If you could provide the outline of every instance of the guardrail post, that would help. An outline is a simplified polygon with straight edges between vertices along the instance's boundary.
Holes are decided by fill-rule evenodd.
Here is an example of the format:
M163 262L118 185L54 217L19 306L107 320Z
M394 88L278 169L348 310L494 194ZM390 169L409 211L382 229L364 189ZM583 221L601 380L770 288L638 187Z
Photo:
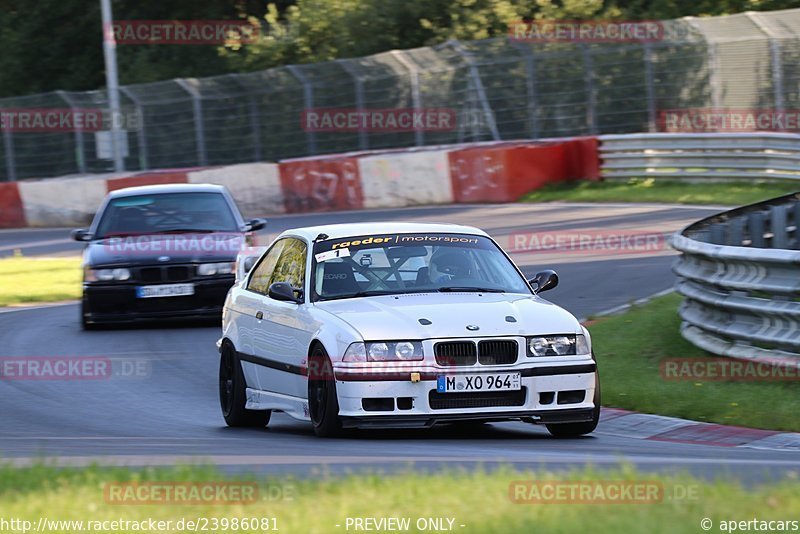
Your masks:
M147 141L143 108L140 98L126 87L120 85L119 89L123 94L133 102L136 108L137 118L137 137L139 166L140 170L149 170Z
M748 217L748 230L750 235L751 247L757 248L761 248L765 247L765 229L764 216L763 212L757 211L749 214Z
M197 160L199 166L207 166L208 164L205 137L204 132L201 96L198 90L185 79L175 79L176 83L180 86L189 94L192 99L193 111L195 126L195 134L197 150Z
M393 50L389 52L409 71L409 76L411 88L412 105L416 111L422 110L422 100L420 88L419 72L415 64L406 57L403 51L399 50ZM424 146L424 134L423 130L419 128L415 128L415 146Z
M307 113L314 108L314 102L313 87L305 74L295 65L290 65L285 68L303 85L304 106ZM317 149L316 132L310 130L306 130L306 138L309 155L317 155Z
M787 216L788 206L782 205L777 205L770 208L770 221L772 237L771 248L776 249L788 249Z

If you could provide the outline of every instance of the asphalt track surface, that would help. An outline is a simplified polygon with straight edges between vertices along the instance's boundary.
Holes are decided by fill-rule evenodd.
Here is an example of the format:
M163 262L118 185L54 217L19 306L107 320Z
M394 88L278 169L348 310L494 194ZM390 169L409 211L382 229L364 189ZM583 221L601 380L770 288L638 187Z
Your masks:
M322 469L332 472L405 469L411 462L419 469L502 463L527 467L570 468L585 464L608 466L626 462L647 470L666 471L685 470L701 476L729 475L747 481L774 480L800 472L800 453L660 442L606 435L601 425L593 435L575 440L553 440L543 427L520 423L498 423L475 428L438 427L427 430L359 431L342 439L322 440L315 437L309 425L275 413L268 429L231 429L224 426L217 399L218 356L214 344L220 333L216 325L163 324L83 333L79 328L77 304L50 307L0 312L0 357L51 356L99 356L111 358L119 369L123 362L139 362L137 376L115 376L111 379L69 382L0 380L0 403L3 415L0 427L0 456L21 466L43 457L54 457L62 464L168 465L187 462L214 463L229 469L304 476ZM554 235L586 234L596 236L671 232L718 210L713 208L646 205L515 204L401 209L271 217L264 239L286 228L313 224L377 220L452 222L482 227L504 245L513 244L512 235L546 231ZM515 253L511 254L528 276L543 268L555 268L562 284L545 296L581 318L669 289L675 281L670 269L675 254L664 247L632 254L609 250ZM26 255L75 255L81 247L65 239L65 229L9 230L0 232L0 254L20 247ZM598 360L602 371L602 351L599 347Z

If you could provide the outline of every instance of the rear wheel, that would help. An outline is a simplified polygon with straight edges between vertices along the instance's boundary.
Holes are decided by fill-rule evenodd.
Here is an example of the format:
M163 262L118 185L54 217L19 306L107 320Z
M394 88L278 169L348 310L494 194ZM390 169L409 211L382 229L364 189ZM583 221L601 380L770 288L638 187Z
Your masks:
M271 415L271 410L249 410L245 408L246 402L246 385L240 361L231 343L226 343L223 347L221 352L219 374L219 394L222 413L227 425L233 427L265 427L269 422Z
M596 386L593 401L595 406L592 415L591 421L580 423L552 424L545 425L547 429L552 436L559 438L573 438L582 436L590 433L594 431L598 425L600 414L600 403L601 399L599 378L599 374L596 372Z
M336 387L332 364L326 352L322 346L316 344L309 358L309 387L308 394L310 418L316 435L320 437L333 437L341 435L342 431Z

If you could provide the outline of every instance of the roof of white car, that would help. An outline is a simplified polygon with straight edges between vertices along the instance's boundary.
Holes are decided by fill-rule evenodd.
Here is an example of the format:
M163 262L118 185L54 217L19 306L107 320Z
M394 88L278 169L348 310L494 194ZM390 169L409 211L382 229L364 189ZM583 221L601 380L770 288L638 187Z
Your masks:
M366 222L356 223L323 225L286 230L281 235L293 235L302 237L312 241L321 234L327 234L329 239L381 234L414 233L442 233L467 234L488 236L485 232L474 227L451 224L427 223L385 222Z
M138 186L125 188L113 191L109 193L109 198L125 197L135 195L146 195L175 193L196 193L209 192L220 193L225 191L225 187L220 185L210 184L185 184L165 184Z

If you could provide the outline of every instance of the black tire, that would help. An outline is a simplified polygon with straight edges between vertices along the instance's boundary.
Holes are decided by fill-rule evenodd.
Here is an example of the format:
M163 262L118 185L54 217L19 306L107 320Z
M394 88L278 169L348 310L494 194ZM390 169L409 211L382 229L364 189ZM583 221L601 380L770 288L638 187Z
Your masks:
M332 364L324 348L320 345L316 345L309 358L309 373L308 390L309 412L314 431L317 436L327 438L340 436L343 431L339 411L338 398Z
M227 425L231 427L265 427L270 422L271 410L251 410L245 409L246 401L246 385L240 361L233 346L229 343L225 343L222 348L220 359L219 378L219 388L220 404L223 416Z
M601 398L599 377L599 373L596 373L596 384L593 402L595 406L593 412L591 421L580 423L552 424L545 425L551 435L557 438L576 438L593 432L596 428L598 424L600 415L600 406Z

